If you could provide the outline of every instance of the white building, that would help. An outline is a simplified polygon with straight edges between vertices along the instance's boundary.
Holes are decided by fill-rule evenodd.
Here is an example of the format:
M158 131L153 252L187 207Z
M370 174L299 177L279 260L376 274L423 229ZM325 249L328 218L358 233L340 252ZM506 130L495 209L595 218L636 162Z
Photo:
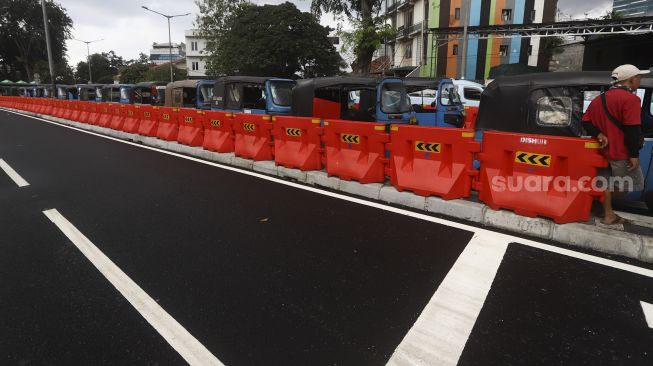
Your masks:
M158 43L154 42L150 51L150 61L155 64L159 65L167 63L171 61L170 56L170 48L169 43ZM172 61L176 61L181 59L185 57L186 51L184 43L176 44L178 43L172 43Z
M188 48L186 54L186 62L189 78L199 78L206 77L206 49L207 41L197 35L197 30L192 29L185 31L185 41Z

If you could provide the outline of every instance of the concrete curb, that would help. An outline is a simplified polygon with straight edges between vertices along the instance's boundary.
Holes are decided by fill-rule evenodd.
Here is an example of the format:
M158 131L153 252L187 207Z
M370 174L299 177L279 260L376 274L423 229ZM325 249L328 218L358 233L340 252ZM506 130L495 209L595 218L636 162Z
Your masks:
M94 125L84 124L29 112L14 111L105 135L191 156L223 164L255 171L329 189L440 215L456 218L520 234L553 241L605 253L623 256L653 263L653 237L607 229L584 223L577 223L558 225L549 219L524 217L507 210L494 211L481 203L462 199L446 201L438 197L422 197L409 192L399 192L393 187L378 183L364 184L354 181L345 181L335 177L331 177L324 171L304 171L277 166L273 161L254 161L237 157L232 153L217 153L205 150L200 147L191 147L170 141L165 141L152 137L141 136ZM641 226L653 228L653 219L637 215L627 214L629 219Z

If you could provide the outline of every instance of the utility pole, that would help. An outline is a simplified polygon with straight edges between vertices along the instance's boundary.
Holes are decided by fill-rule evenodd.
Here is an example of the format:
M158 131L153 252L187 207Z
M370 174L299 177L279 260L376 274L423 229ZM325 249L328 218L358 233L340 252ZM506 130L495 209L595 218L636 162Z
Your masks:
M463 20L464 24L463 31L462 59L460 71L461 71L460 79L465 79L466 75L467 52L468 40L468 28L470 16L470 0L463 0L462 7L463 5L463 13L464 11Z
M49 67L51 79L52 89L52 96L56 98L56 85L55 81L56 79L54 72L54 68L50 37L49 30L49 25L46 8L46 0L41 0L44 24L44 30L46 38L46 43L48 58Z
M81 42L86 43L87 49L87 62L88 66L89 76L88 84L92 84L91 61L90 58L90 51L89 44L92 43L104 40L105 39L100 39L91 41L87 41L76 39L74 39Z
M170 66L170 81L173 82L174 80L173 72L172 55L171 31L170 28L170 19L176 17L187 16L191 14L189 13L177 15L168 15L152 10L145 6L142 6L142 8L149 11L160 15L166 17L168 22L169 44L169 54L170 60L169 58Z

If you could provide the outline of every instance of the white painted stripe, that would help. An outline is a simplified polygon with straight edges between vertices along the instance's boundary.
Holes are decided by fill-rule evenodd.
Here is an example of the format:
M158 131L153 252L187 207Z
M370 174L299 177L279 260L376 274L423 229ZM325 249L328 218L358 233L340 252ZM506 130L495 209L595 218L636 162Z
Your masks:
M469 243L445 278L416 322L397 348L387 364L392 366L427 365L456 366L487 297L508 245L499 235L482 235L476 234Z
M223 365L213 354L172 317L154 300L132 280L75 227L54 208L43 212L71 241L82 253L157 331L190 365Z
M649 327L653 329L653 304L645 303L647 302L640 301L647 322Z
M0 159L0 168L19 186L17 187L22 187L29 186L29 183L25 180L8 164L2 159Z
M473 232L477 234L492 235L498 235L508 242L514 242L586 261L595 263L653 278L653 270L651 270L620 262L574 251L535 241L506 234L503 234L477 227L431 216L370 201L320 189L315 187L300 184L234 167L204 160L172 152L119 139L51 121L11 111L5 109L5 111L21 116L38 120L61 127L70 129L144 149L155 151L168 155L231 171L307 191L338 199L418 219Z

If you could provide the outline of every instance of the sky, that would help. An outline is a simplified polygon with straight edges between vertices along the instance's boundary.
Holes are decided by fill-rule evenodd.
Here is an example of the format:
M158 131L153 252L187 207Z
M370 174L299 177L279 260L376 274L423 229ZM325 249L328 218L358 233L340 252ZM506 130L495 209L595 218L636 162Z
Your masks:
M193 0L107 0L103 1L93 0L56 0L66 9L73 22L72 37L78 39L88 41L100 39L104 40L90 44L90 53L114 51L126 59L135 59L141 52L149 55L152 43L168 42L167 23L165 17L143 10L141 5L166 14L178 14L191 13L190 16L171 19L171 31L173 43L184 41L184 30L192 29L198 10ZM558 5L560 11L576 19L584 19L586 11L589 17L597 17L605 13L612 5L612 0L559 0ZM67 41L69 64L74 66L80 61L86 60L87 52L86 44L75 40ZM331 14L324 14L321 19L321 24L336 28L339 22ZM310 0L291 0L301 11L309 11ZM286 0L252 0L260 4L279 4Z

